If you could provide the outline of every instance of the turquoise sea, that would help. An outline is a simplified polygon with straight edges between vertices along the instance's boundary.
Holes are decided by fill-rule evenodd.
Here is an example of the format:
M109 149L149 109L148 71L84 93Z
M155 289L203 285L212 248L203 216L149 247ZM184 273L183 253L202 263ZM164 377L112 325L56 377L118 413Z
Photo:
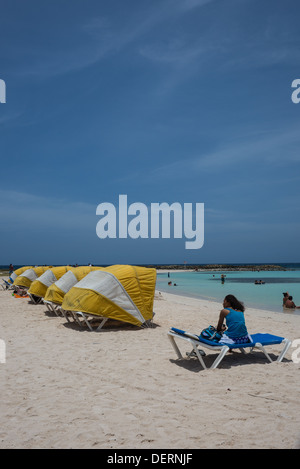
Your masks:
M223 299L227 294L233 294L247 307L263 309L288 314L300 314L300 309L286 311L282 306L283 292L289 292L293 297L294 302L298 307L300 304L300 267L297 263L297 267L291 270L283 271L230 271L190 272L188 271L176 272L169 271L169 278L167 273L158 273L156 286L157 290L201 299L211 300L219 302L221 307ZM263 280L265 284L255 285L255 280ZM221 280L221 274L227 275L223 284ZM171 286L167 285L169 281L173 282Z
M185 271L175 272L171 270L167 273L163 273L158 270L156 286L157 290L164 291L185 296L215 301L219 302L221 306L224 297L228 294L233 294L248 307L257 308L288 314L300 314L300 309L292 310L287 310L282 308L282 304L283 292L288 291L297 306L300 305L300 264L282 264L274 263L274 265L280 265L288 270L282 271L227 271L225 270L216 272L214 271L197 272ZM255 280L263 280L265 283L261 285L254 285ZM8 270L9 265L0 265L0 270ZM226 275L224 284L221 281L221 274ZM171 286L167 285L169 281L173 282ZM22 266L14 266L16 269Z

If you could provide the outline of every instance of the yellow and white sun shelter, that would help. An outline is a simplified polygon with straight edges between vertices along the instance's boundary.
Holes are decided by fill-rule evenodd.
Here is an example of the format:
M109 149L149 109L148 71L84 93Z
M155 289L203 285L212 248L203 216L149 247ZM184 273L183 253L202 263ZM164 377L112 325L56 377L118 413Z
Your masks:
M70 267L68 271L58 280L49 286L44 297L44 300L55 304L56 305L61 305L63 301L65 295L69 290L94 269L99 269L99 268L88 266L80 266L74 268Z
M73 312L84 313L104 318L109 318L139 326L144 325L153 318L153 307L156 279L156 269L129 265L114 265L101 270L91 272L69 290L64 297L62 307L65 312L69 311Z
M26 266L19 268L12 272L8 281L9 283L13 283L16 278L20 275L27 270L32 268L32 266Z
M33 295L36 297L43 298L46 294L47 290L52 284L63 276L67 272L70 267L66 266L59 266L55 267L51 267L31 283L30 287L28 291L29 295Z
M49 269L49 266L40 266L32 268L26 270L19 275L14 281L13 285L29 288L32 282L35 280L47 270Z

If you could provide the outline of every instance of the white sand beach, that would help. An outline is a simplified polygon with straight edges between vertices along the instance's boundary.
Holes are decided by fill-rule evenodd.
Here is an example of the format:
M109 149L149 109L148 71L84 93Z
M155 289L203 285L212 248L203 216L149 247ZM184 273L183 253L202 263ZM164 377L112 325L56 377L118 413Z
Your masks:
M164 293L156 295L154 327L145 329L123 326L107 328L99 332L90 332L48 312L44 305L35 305L26 299L14 298L10 291L0 291L1 339L6 345L6 361L0 364L1 410L0 448L63 448L128 449L261 448L300 448L299 363L291 358L296 349L291 347L282 363L269 363L261 352L256 351L246 356L237 351L226 356L218 369L204 370L196 359L178 360L166 335L171 326L197 333L210 324L215 324L222 305ZM270 332L293 340L300 339L300 316L249 309L245 313L249 333ZM267 348L273 359L278 352L278 345ZM216 355L208 350L206 360L211 365ZM183 342L180 346L184 353L189 350Z

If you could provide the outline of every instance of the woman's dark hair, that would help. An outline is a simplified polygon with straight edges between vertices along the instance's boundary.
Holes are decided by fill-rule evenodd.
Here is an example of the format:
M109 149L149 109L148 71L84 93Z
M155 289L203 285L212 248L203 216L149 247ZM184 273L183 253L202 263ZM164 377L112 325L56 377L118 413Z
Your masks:
M239 310L243 312L245 311L245 307L244 307L243 303L242 303L233 295L230 294L225 297L225 298L230 304L233 309Z

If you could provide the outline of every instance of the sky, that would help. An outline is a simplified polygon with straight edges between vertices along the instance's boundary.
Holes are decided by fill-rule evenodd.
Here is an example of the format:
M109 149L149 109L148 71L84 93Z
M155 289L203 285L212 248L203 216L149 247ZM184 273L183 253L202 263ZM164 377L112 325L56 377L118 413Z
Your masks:
M97 0L1 0L0 5L0 77L6 84L6 103L0 103L0 241L1 249L0 264L30 265L41 264L178 264L299 262L300 206L299 194L300 170L300 104L292 101L292 81L300 78L300 36L299 23L300 3L296 0ZM148 238L98 238L95 228L101 217L95 213L99 204L111 203L118 213L119 195L127 195L128 204L143 203L151 216L151 204L204 204L204 245L198 249L185 249L185 238L151 238L150 228Z

